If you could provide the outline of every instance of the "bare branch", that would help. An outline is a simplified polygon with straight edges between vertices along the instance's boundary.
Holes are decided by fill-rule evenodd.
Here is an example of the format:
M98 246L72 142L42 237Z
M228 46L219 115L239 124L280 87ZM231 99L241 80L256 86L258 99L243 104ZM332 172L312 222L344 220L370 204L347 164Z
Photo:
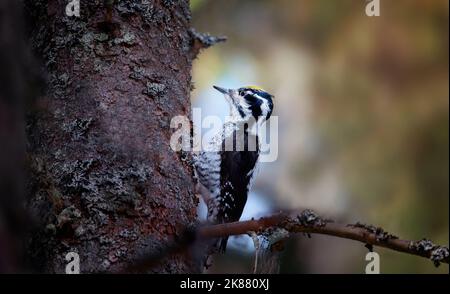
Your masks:
M199 229L199 236L205 238L213 238L244 234L251 232L261 232L268 228L275 227L282 228L292 233L321 234L333 236L358 241L366 244L369 249L375 246L383 247L397 251L406 253L431 259L437 267L441 262L449 264L449 251L448 247L436 245L429 240L425 239L418 241L413 241L403 240L393 235L386 232L381 228L358 223L354 224L341 224L321 218L310 210L304 210L299 214L292 216L282 213L276 215L255 220L244 221L203 227Z
M430 259L437 267L442 263L449 264L449 250L447 246L439 246L427 239L416 241L403 240L379 227L359 223L351 224L341 224L329 219L323 219L309 209L297 213L280 213L259 219L222 224L201 226L195 230L187 230L180 239L167 243L165 250L161 250L158 254L145 254L138 258L121 272L141 272L150 269L169 256L181 253L185 253L207 240L222 237L245 234L251 234L255 243L256 251L254 272L263 273L277 273L277 261L283 246L283 240L288 237L288 233L320 234L363 242L370 251L376 246Z

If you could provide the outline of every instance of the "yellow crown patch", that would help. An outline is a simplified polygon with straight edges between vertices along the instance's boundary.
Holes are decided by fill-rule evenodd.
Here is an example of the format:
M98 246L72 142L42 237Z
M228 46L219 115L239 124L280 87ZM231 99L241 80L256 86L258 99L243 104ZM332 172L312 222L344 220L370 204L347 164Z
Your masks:
M253 85L245 87L247 88L258 91L264 91L265 93L264 89L261 89L263 88L256 86Z

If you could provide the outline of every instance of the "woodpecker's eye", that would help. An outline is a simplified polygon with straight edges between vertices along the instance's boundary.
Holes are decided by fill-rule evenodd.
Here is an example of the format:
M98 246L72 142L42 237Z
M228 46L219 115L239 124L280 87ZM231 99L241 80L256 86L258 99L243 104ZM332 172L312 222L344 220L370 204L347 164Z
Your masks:
M246 88L240 88L238 91L239 95L243 97L249 94L252 94L253 93L250 89Z

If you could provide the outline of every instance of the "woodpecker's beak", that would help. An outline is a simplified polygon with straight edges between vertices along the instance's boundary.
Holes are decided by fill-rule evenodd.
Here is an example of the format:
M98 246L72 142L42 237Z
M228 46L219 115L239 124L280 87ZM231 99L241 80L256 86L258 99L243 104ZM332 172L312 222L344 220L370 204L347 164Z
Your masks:
M217 86L213 86L216 90L224 94L229 94L230 92L230 90L228 89L222 88Z

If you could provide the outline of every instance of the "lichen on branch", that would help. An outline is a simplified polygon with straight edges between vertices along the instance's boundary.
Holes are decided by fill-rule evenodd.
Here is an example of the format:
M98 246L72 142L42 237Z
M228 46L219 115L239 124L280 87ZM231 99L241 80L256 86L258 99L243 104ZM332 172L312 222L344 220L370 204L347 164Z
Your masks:
M449 250L447 246L442 246L436 245L427 239L416 241L403 240L379 227L362 224L358 222L354 224L341 224L329 219L324 219L311 210L304 210L293 215L282 213L260 219L208 226L199 229L199 235L205 238L213 238L244 234L251 232L262 233L268 228L275 227L284 229L291 233L322 234L358 241L363 243L370 249L374 246L381 247L422 257L429 258L437 267L442 263L449 263Z

